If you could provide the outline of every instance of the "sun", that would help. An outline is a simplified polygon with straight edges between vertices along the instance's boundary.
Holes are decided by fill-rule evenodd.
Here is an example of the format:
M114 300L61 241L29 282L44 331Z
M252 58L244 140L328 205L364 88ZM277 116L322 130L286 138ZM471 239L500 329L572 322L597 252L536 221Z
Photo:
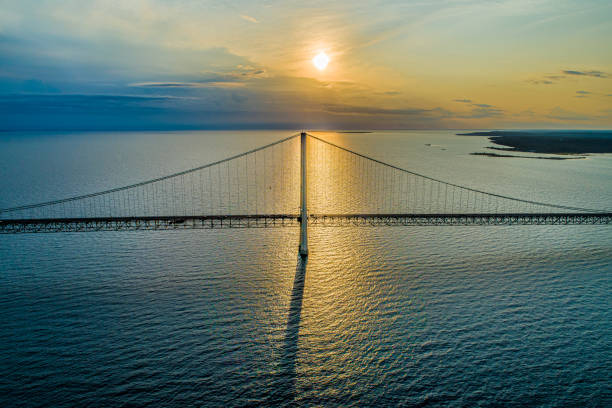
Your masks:
M314 65L318 70L323 71L327 66L330 60L330 58L324 53L326 52L320 52L319 54L314 57L312 61Z

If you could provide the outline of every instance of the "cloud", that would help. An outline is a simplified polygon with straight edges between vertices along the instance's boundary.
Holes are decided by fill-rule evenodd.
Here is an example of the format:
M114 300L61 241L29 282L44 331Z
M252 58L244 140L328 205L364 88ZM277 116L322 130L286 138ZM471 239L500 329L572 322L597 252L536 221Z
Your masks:
M0 95L0 130L103 130L126 129L198 129L297 128L298 118L288 115L286 111L279 112L266 105L266 101L260 96L249 105L255 105L246 110L243 104L250 95L228 90L209 89L200 97L109 95Z
M526 82L535 85L551 85L568 78L568 76L580 76L596 78L608 78L609 74L605 72L601 71L593 70L584 71L572 70L563 70L560 72L564 75L560 75L554 74L544 75L540 78L527 79Z
M554 84L555 82L545 79L529 79L525 81L527 82L534 85L547 85Z
M201 82L143 82L128 84L132 87L153 88L235 88L244 87L246 83L240 82L227 82L219 81L221 82L212 81L208 82L205 81Z
M605 72L593 70L589 71L566 70L565 70L561 72L567 75L580 76L584 76L600 78L608 78L609 74L605 73Z
M166 101L175 98L168 96L150 96L128 95L97 95L75 94L63 94L58 95L0 95L0 105L5 111L10 110L14 112L19 112L23 106L28 108L53 111L57 108L68 107L70 108L83 107L93 104L98 108L105 109L121 105L123 107L135 107L140 108L150 106L152 102L157 102Z
M259 23L259 21L253 17L248 15L242 14L239 16L243 19L252 23Z
M196 87L200 84L195 83L179 82L141 82L129 84L129 86L134 87L141 87L162 88L171 88L192 87Z
M578 98L583 98L587 97L587 96L592 94L591 92L582 90L578 90L580 91L576 91L576 93L575 97Z
M504 115L505 111L490 105L480 104L485 106L483 107L473 104L475 107L468 112L454 112L438 107L429 109L417 108L394 108L396 109L365 106L359 106L336 104L329 104L324 107L325 111L336 114L362 116L366 115L371 116L387 116L392 117L394 116L408 118L425 118L431 120L456 119L475 119L496 118Z
M323 86L330 88L339 86L343 86L346 88L351 88L356 90L363 89L365 89L356 84L346 85L348 84L337 83L341 81L334 81L334 82L325 83L325 85ZM402 95L402 92L398 91L374 91L372 92L376 95L389 96L395 96Z
M483 103L477 103L470 99L454 99L453 101L455 102L467 104L474 108L468 113L457 113L452 116L463 119L485 118L498 117L504 115L504 110L498 108L492 105Z
M527 82L534 85L550 85L555 83L567 77L563 75L549 74L551 75L545 75L541 78L537 79L529 79L525 81Z
M50 38L45 45L40 42L0 34L0 93L25 93L108 94L122 94L126 88L164 88L168 91L182 89L184 93L191 88L206 88L219 87L234 88L242 85L229 85L267 76L266 71L246 58L232 53L223 47L192 49L168 47L164 45L156 46L117 41L113 38L91 44L85 38L73 38L69 44L63 39Z
M328 104L323 107L327 112L344 114L359 115L398 115L409 116L427 114L433 111L429 109L411 108L399 108L401 109L386 108L363 106L357 106L337 104Z
M246 79L268 77L266 70L260 67L249 65L240 64L233 70L228 71L230 72L225 72L224 75L229 78L237 78Z
M176 98L161 96L101 95L89 95L72 94L68 95L0 95L0 128L5 130L20 129L88 129L117 128L133 128L150 126L149 123L159 125L158 118L162 117L169 106Z

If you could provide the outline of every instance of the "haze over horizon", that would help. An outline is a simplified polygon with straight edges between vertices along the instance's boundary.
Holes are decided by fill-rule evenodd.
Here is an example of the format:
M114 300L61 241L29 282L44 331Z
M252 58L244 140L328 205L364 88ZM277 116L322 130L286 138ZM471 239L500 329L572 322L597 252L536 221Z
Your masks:
M365 129L612 128L612 53L608 42L612 35L612 3L604 0L505 0L495 1L467 0L335 2L253 1L216 2L187 0L90 1L4 0L0 12L0 130L67 129L149 129L319 128ZM316 69L311 60L322 52L330 59L325 69Z

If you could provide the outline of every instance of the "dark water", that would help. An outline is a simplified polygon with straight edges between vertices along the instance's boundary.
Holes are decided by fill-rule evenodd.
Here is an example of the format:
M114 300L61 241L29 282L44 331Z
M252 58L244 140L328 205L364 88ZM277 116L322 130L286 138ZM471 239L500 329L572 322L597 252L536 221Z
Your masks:
M608 406L612 405L612 230L603 226L526 226L520 227L310 228L310 257L305 265L297 257L298 229L75 233L0 237L0 406L264 406L268 405L341 406ZM12 179L2 182L2 202L10 203L5 194L50 196L52 192L79 192L84 174L73 170L83 167L99 187L115 183L132 168L140 169L141 179L160 171L187 168L199 158L186 143L213 135L174 135L177 156L169 155L164 142L169 135L115 135L107 140L72 134L60 140L69 151L63 162L30 153L33 148L43 149L48 138L4 139L3 167L9 175L36 162L38 171L29 170L19 188ZM450 133L426 135L447 151L423 146L420 134L407 134L399 146L395 135L385 136L368 146L365 134L346 141L363 150L371 148L382 158L397 159L403 148L416 170L507 192L516 184L493 182L534 178L530 185L546 199L566 198L572 204L602 204L610 201L612 164L608 156L561 163L518 159L519 163L467 156L474 146L456 147ZM241 144L232 139L217 143L217 151L204 151L202 160L255 146L278 136L242 135ZM118 158L147 138L160 142L125 164ZM50 180L63 176L65 188L34 181L37 173ZM104 154L97 162L90 158L104 146ZM386 136L394 142L384 157ZM107 166L118 169L101 178ZM444 168L451 154L454 168Z

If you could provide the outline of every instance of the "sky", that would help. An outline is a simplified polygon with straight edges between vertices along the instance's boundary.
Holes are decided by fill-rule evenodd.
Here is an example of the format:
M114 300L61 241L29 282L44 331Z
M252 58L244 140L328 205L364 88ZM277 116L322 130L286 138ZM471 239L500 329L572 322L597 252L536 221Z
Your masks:
M612 128L612 2L608 0L379 0L300 1L286 0L233 1L173 0L0 0L0 130L73 129L231 129L254 128L305 129L488 129L511 128ZM321 51L331 57L328 67L320 72L311 61Z

